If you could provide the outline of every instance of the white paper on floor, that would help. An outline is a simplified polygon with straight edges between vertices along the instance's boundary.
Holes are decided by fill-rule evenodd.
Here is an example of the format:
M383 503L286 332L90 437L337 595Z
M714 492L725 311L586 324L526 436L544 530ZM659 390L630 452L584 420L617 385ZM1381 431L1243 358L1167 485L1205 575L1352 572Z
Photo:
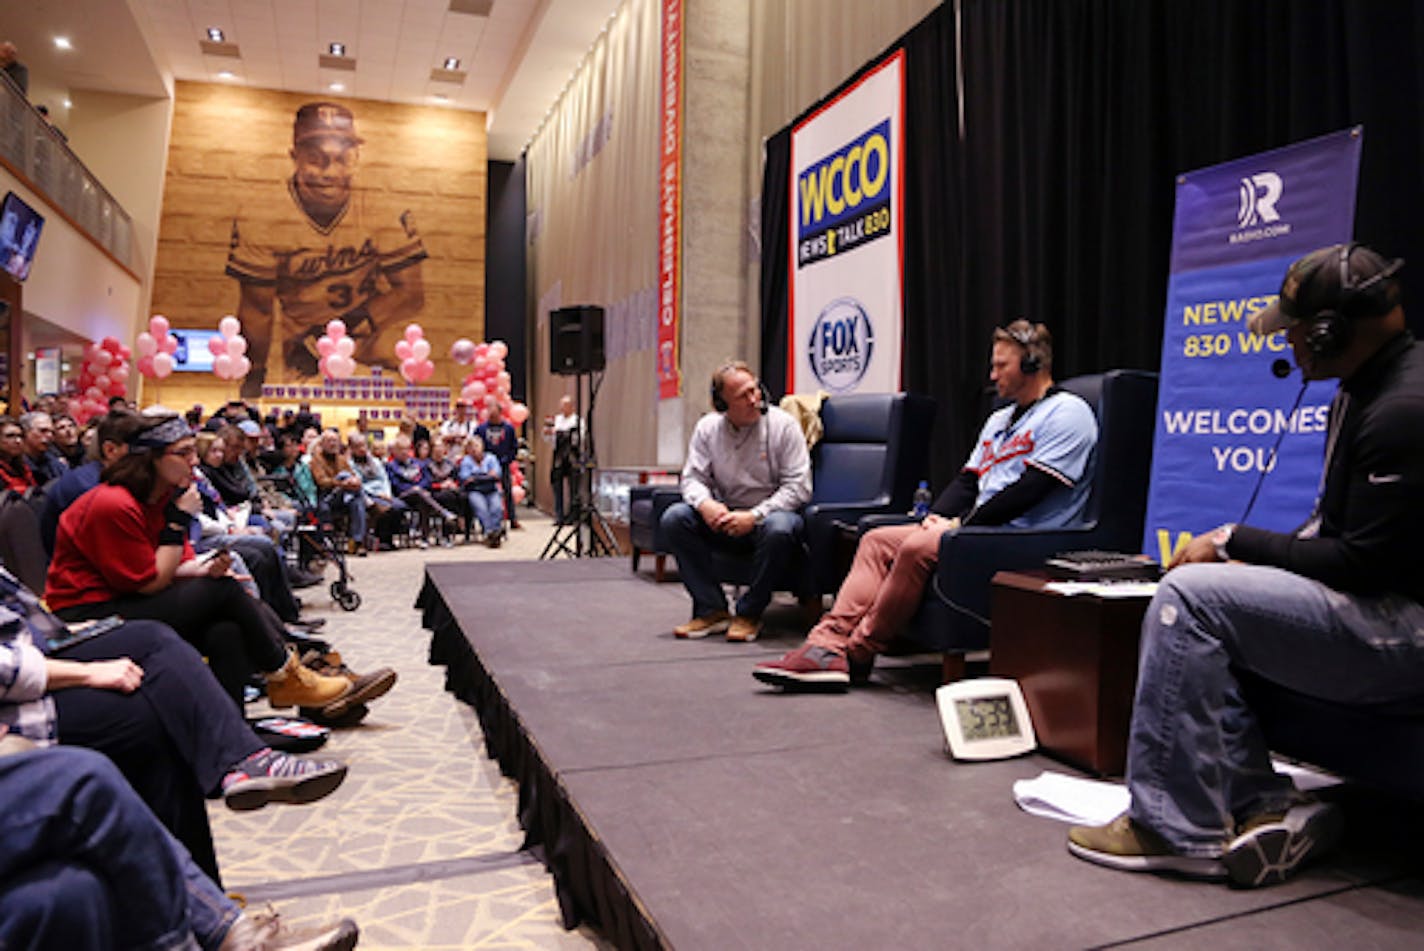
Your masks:
M1016 781L1013 785L1014 798L1020 808L1031 814L1073 824L1088 825L1104 825L1128 809L1131 800L1124 784L1089 779L1050 771L1042 771L1036 778ZM1276 771L1291 776L1298 789L1305 791L1336 785L1341 781L1335 776L1302 766L1273 759Z

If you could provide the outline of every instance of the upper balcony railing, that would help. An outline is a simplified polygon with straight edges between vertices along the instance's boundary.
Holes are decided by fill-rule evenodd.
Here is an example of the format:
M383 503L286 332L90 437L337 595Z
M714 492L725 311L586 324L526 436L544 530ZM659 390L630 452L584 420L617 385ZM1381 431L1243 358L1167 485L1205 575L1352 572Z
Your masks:
M10 82L0 77L0 157L40 192L71 221L124 267L134 271L133 225L129 215L69 148L64 139Z

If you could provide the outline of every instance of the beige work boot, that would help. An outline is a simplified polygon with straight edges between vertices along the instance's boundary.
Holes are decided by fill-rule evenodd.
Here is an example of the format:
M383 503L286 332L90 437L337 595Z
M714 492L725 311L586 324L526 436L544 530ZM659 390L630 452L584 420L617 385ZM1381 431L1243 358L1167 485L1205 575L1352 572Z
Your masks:
M324 707L348 693L352 688L350 681L340 676L327 676L317 673L302 665L295 652L289 647L287 661L281 669L266 675L268 700L272 707Z

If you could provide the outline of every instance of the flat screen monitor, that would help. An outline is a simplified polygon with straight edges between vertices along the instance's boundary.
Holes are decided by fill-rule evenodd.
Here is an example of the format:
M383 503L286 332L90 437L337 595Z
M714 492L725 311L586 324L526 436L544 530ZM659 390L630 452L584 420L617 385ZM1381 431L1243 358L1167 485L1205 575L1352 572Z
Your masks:
M221 332L217 330L185 329L172 329L169 334L177 340L178 346L173 355L175 371L212 372L214 358L209 342L212 338L221 338Z
M35 251L45 219L13 192L8 192L0 206L0 263L16 281L24 281L27 277L34 259Z

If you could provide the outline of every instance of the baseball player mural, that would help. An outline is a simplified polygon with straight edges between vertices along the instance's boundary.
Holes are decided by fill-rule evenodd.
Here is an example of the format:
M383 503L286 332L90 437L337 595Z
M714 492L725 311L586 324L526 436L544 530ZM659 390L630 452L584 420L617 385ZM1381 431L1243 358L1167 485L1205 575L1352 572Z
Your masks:
M290 155L294 166L290 177L251 198L249 208L263 208L259 224L239 210L232 223L226 272L240 284L238 315L248 340L253 369L242 385L243 396L259 396L263 380L304 381L319 377L317 343L330 319L343 319L357 346L354 356L359 364L395 369L394 345L408 322L419 317L425 298L421 263L428 257L411 211L376 207L375 195L354 185L361 145L351 109L328 101L305 103L296 111ZM272 218L271 207L290 207L291 215Z

